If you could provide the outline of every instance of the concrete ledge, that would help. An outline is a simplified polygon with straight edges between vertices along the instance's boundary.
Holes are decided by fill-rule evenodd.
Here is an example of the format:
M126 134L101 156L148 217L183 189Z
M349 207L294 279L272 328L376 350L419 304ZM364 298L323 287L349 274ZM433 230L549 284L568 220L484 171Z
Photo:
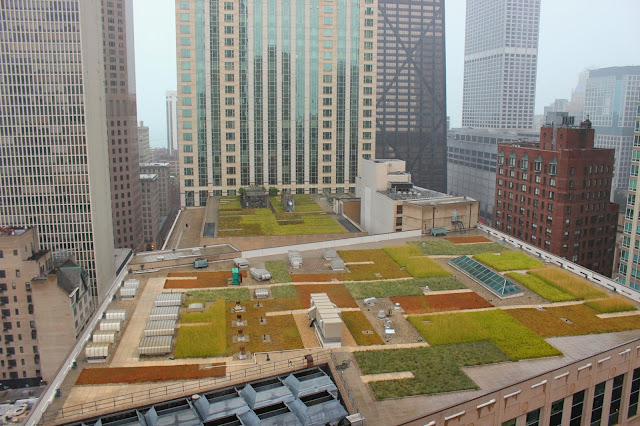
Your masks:
M390 380L409 379L414 378L413 372L409 371L403 372L383 373L377 374L365 375L361 376L362 381L365 383Z

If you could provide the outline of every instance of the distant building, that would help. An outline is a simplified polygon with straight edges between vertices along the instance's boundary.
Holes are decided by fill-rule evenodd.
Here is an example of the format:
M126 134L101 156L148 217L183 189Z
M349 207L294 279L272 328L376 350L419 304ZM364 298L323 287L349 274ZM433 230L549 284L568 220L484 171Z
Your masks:
M149 163L151 160L151 153L149 137L149 126L144 126L144 122L140 121L138 128L138 140L140 156L139 157L139 163Z
M157 175L158 189L158 207L160 216L168 216L170 211L175 207L171 205L170 193L171 187L170 163L141 163L140 168L141 174Z
M544 107L544 114L546 117L549 113L558 112L568 112L569 105L570 103L568 99L557 99L549 105Z
M539 132L520 130L480 129L452 129L448 135L448 163L447 170L448 193L457 196L468 196L478 200L480 207L480 218L490 225L493 223L493 210L495 202L495 179L498 144L503 142L532 141L538 140Z
M114 244L116 248L130 248L137 249L142 239L142 223L140 217L140 210L139 155L137 127L137 111L133 17L133 0L111 0L99 2L102 6L102 22L104 62L104 72L107 112L106 118L108 141L109 162L111 189L111 202Z
M147 249L154 249L159 247L158 237L160 229L159 187L158 174L140 174L142 197L142 211L143 233L144 241L147 245Z
M498 157L496 179L495 228L609 277L612 273L618 212L618 205L609 201L613 172L614 150L594 148L594 131L587 120L579 126L542 126L539 143L503 143L498 145Z
M360 224L370 235L420 229L425 233L429 233L431 228L445 228L450 231L456 231L458 225L451 220L455 217L466 228L476 227L478 220L478 202L470 197L454 197L435 191L414 186L409 173L405 171L405 162L401 160L364 160L362 164L362 173L356 184L356 197L360 198Z
M467 0L466 17L462 127L513 129L532 129L534 112L537 64L540 8L540 0L523 1L519 0Z
M93 314L95 309L88 272L69 259L54 272L51 252L40 249L36 228L0 228L0 295L3 331L3 338L0 344L0 371L2 375L1 385L16 388L39 385L41 380L51 381Z
M572 92L567 112L577 120L578 123L586 119L584 112L585 99L586 91L586 82L589 76L590 69L588 68L578 74L578 82L576 86L572 91Z
M630 172L637 102L640 97L640 66L628 66L597 69L589 71L586 87L584 113L590 119L595 130L595 146L602 148L615 148L615 160L613 189L626 189Z
M377 47L378 70L377 74L376 127L376 158L404 159L416 185L431 188L438 191L446 191L446 132L447 128L446 105L445 28L445 0L378 0L378 10L373 12L378 18Z
M178 150L178 140L177 117L177 91L166 91L166 109L167 131L167 153L170 155Z
M623 233L616 274L620 283L624 284L640 292L640 235L637 233L640 228L640 197L638 197L638 177L640 173L640 99L637 104L636 121L635 126L631 170L628 182L628 192L624 220Z

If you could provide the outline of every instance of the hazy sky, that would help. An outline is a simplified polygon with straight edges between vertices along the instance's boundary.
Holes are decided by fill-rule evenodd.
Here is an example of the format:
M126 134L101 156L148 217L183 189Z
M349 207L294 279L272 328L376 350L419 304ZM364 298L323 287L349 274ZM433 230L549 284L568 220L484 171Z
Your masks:
M535 113L542 113L544 107L557 98L569 98L577 82L578 73L588 66L602 67L634 65L640 64L640 56L637 52L638 20L640 13L640 0L542 0L541 9ZM150 127L150 141L152 146L166 147L165 90L176 90L174 0L134 0L134 19L135 33L138 118ZM445 0L447 57L447 109L453 127L458 127L461 122L464 49L465 0Z

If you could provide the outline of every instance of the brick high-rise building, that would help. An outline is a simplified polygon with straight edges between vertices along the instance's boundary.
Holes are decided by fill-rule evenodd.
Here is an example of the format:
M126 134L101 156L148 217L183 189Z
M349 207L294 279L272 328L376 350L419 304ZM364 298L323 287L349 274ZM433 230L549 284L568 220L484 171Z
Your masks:
M107 126L109 161L111 179L111 199L114 245L118 248L137 248L142 240L142 231L139 170L139 156L137 122L137 109L135 83L135 61L133 23L133 0L102 0L102 23L107 115L106 120Z
M375 151L377 40L377 0L324 2L319 0L228 1L222 0L176 1L178 88L178 123L181 206L204 206L210 195L235 195L239 188L252 184L289 190L293 193L340 193L355 189L360 159L372 157Z
M613 174L614 150L594 148L594 132L589 121L584 121L579 127L569 126L542 126L540 133L540 143L506 143L498 145L498 159L496 181L495 228L609 277L612 273L618 212L619 205L609 202Z

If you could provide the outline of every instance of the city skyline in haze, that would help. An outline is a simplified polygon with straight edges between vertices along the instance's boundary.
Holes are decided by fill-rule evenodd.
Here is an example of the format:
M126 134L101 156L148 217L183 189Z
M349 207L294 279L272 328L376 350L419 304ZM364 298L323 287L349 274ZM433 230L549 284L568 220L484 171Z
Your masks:
M576 86L579 72L592 65L598 68L639 64L633 52L633 43L636 17L640 14L640 2L625 0L613 0L603 9L602 3L594 0L564 0L560 2L541 0L539 48L535 114L542 114L544 107L558 98L570 98L572 89ZM166 147L167 134L166 125L165 94L166 90L176 90L175 41L175 2L171 0L135 0L134 5L138 120L143 120L150 128L150 145L155 148ZM466 0L445 0L447 79L447 115L451 117L451 127L461 126Z

